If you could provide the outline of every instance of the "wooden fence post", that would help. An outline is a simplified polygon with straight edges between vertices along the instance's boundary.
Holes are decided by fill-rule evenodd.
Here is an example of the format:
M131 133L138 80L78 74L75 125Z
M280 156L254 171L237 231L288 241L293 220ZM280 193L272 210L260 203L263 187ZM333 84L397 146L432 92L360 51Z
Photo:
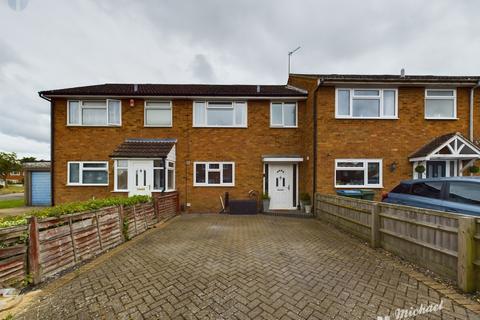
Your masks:
M157 223L161 222L160 221L160 215L158 205L158 197L154 195L152 198L154 209L155 216L157 220Z
M39 254L40 256L40 250L39 231L37 217L33 216L29 219L29 230L28 253L28 263L29 269L28 271L32 278L33 284L38 284L41 280L40 259Z
M69 224L70 236L71 238L72 250L74 257L74 262L76 263L78 261L76 247L74 236L73 228L72 224L73 224L71 216L68 220Z
M377 202L372 205L371 214L371 221L370 225L371 231L371 242L370 244L372 248L376 248L380 247L380 230L379 232L380 226L380 206Z
M476 223L475 218L463 217L458 217L458 253L457 276L457 283L460 289L465 292L472 292L476 289L475 280L474 260L475 258L475 243Z
M124 219L123 205L119 205L118 208L119 221L119 225L120 233L122 238L122 242L125 242L126 240L125 236L123 231Z

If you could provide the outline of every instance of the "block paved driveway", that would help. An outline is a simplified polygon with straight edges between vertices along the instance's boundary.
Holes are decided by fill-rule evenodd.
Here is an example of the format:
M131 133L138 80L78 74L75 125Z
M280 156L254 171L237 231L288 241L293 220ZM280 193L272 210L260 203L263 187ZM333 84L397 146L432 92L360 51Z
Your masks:
M177 218L164 228L155 230L102 262L90 271L84 272L54 290L47 290L16 319L251 319L377 319L377 315L389 315L398 307L406 308L424 303L438 303L441 299L437 292L400 271L380 254L325 224L309 219L257 216L191 215ZM444 298L444 311L417 319L479 319L479 316Z

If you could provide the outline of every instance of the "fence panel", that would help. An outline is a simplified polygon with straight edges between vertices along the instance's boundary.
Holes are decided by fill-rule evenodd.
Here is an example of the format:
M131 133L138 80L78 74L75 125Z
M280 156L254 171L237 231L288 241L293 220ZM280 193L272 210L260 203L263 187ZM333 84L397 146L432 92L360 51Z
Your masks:
M6 287L20 283L26 278L27 272L27 248L26 239L28 232L28 226L18 226L20 227L15 227L0 229L0 287Z
M404 206L380 203L380 243L383 248L394 253L399 256L451 279L456 279L457 275L458 229L458 219L454 216L441 212L432 210L428 210Z
M475 272L476 276L477 290L480 290L480 219L476 219L476 226L475 245L475 252L476 250L475 260L474 265L475 263Z
M334 224L345 230L350 232L363 239L369 241L370 239L371 213L373 208L374 202L338 196L330 196L318 194L316 198L317 202L316 208L317 216L321 216L325 220Z

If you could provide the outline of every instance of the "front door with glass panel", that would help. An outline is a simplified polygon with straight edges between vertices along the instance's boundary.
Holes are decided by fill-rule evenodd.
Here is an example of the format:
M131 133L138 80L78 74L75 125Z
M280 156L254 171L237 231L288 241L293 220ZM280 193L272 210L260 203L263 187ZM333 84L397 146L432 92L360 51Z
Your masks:
M131 177L131 186L132 186L130 194L133 195L151 195L153 177L152 176L152 161L134 161L132 167L133 171Z
M444 161L427 161L427 171L426 169L427 174L427 178L435 178L446 177L446 162Z
M268 187L270 198L270 209L293 209L293 190L294 186L293 179L293 164L269 164L269 189Z

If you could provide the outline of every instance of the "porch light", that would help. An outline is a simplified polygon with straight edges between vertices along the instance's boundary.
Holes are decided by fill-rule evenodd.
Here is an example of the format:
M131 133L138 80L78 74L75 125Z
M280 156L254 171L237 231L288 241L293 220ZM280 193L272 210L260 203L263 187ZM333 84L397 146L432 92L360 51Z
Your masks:
M130 99L129 102L130 107L134 107L135 103L134 99Z
M389 167L391 173L392 172L393 172L397 169L398 163L395 161L391 163Z

